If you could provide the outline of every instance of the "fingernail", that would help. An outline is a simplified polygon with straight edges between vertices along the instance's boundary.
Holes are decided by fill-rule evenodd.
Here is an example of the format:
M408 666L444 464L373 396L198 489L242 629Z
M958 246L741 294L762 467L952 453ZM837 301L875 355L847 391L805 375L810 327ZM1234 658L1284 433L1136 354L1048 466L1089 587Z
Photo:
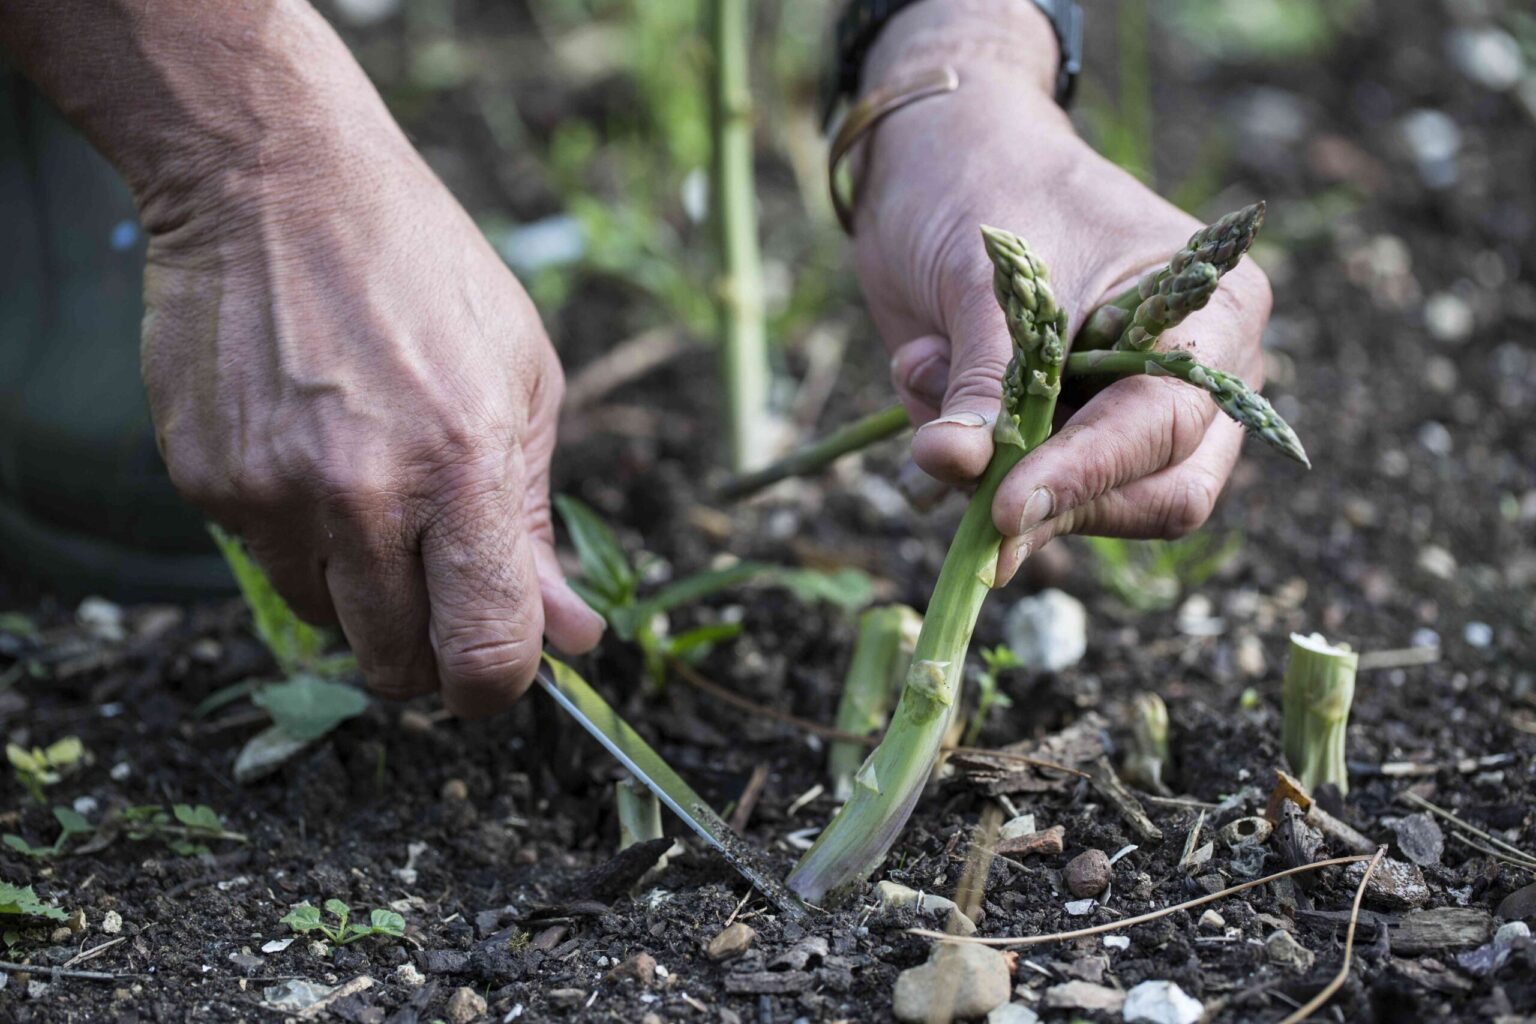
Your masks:
M1004 539L998 562L998 566L993 585L994 590L1008 584L1031 553L1033 546L1033 538L1028 535Z
M972 428L984 427L988 425L988 418L979 413L972 411L961 411L937 418L923 425L923 428L946 424Z
M1054 505L1054 496L1048 487L1041 486L1034 489L1026 499L1016 532L1018 534L1023 534L1044 522L1051 516Z

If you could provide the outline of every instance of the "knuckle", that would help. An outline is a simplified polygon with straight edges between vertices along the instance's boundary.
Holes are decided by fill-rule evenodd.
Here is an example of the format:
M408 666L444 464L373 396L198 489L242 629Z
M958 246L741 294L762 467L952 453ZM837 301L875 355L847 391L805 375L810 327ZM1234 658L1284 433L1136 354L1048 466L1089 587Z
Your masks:
M438 667L442 674L455 682L477 688L520 685L530 679L536 668L540 650L537 635L513 633L499 629L472 628L450 632L440 640L437 650Z

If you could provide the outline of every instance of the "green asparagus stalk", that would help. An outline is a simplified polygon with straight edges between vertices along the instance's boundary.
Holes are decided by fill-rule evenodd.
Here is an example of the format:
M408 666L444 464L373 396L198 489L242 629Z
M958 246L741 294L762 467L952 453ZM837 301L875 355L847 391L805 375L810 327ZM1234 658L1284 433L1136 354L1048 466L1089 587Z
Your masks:
M982 227L983 241L994 268L993 291L1003 309L1014 351L1004 376L1002 406L994 432L995 451L948 550L925 617L899 702L884 739L856 775L852 795L787 879L787 886L811 903L837 896L877 869L910 815L937 758L958 701L961 676L976 619L993 582L1001 537L992 524L991 507L1001 481L1023 456L1048 437L1068 339L1066 317L1050 290L1045 267L1018 236L999 229Z
M1224 215L1217 221L1197 231L1170 259L1169 264L1145 274L1138 283L1090 314L1075 344L1079 351L1113 347L1124 337L1139 306L1160 290L1168 279L1200 263L1210 264L1221 277L1234 268L1251 246L1264 222L1266 207L1262 201Z
M718 491L721 500L732 501L745 497L791 476L808 476L821 470L844 455L896 435L911 425L906 412L900 405L881 410L848 424L821 438L758 470L733 476Z
M771 376L768 355L753 165L753 132L749 62L750 0L709 0L709 27L714 56L712 85L713 173L712 203L723 272L717 286L731 465L736 473L752 469L767 460L771 444L768 404Z
M1310 462L1296 434L1266 399L1236 376L1198 362L1191 353L1182 350L1151 352L1096 350L1072 354L1068 361L1068 370L1073 377L1100 374L1130 375L1139 373L1172 376L1202 389L1211 395L1220 410L1280 453L1310 468Z
M1349 713L1355 686L1358 656L1347 644L1331 645L1320 633L1307 636L1292 634L1282 693L1283 717L1283 745L1286 758L1306 789L1314 793L1321 784L1334 783L1342 794L1348 791L1345 745Z
M863 613L837 711L835 725L842 732L859 736L869 736L885 728L889 710L905 678L922 620L918 613L907 605L893 604L867 610ZM852 791L854 776L869 751L866 745L840 740L831 744L828 751L828 770L835 796L845 801Z

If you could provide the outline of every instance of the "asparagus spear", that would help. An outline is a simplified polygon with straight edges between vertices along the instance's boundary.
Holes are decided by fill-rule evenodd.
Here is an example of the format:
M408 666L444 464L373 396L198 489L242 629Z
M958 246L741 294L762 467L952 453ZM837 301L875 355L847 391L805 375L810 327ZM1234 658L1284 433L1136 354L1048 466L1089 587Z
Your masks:
M1279 416L1270 403L1236 376L1198 362L1191 353L1181 350L1154 352L1096 350L1072 354L1068 361L1068 368L1072 375L1107 374L1126 375L1140 373L1169 375L1201 388L1211 395L1220 410L1281 453L1310 468L1310 462L1298 438L1290 426Z
M948 551L923 622L903 691L885 738L858 771L851 796L787 879L787 886L810 902L820 902L862 880L878 867L910 815L936 759L955 708L968 645L983 601L991 589L1001 537L992 524L991 507L1001 481L1023 456L1048 437L1067 346L1067 319L1050 289L1045 267L1018 236L1000 229L982 227L983 241L994 268L993 286L1013 343L1013 355L1004 376L1002 408L994 431L995 450Z
M1146 273L1136 285L1097 309L1089 317L1079 335L1076 347L1080 350L1114 347L1131 325L1133 315L1141 304L1160 290L1168 279L1199 263L1210 264L1216 271L1218 278L1234 268L1251 246L1264 222L1266 207L1262 201L1224 215L1217 221L1200 229L1170 259L1168 265Z
M1141 351L1149 350L1160 335L1206 305L1217 288L1220 275L1214 264L1195 261L1180 271L1158 279L1133 312L1130 323L1115 344L1115 349Z

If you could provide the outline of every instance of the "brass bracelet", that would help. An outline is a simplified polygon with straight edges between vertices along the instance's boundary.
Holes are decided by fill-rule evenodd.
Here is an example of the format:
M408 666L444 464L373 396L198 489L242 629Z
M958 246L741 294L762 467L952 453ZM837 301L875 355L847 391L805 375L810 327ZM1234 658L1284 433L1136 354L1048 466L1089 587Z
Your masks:
M844 231L851 236L854 230L854 207L857 201L856 194L846 198L838 188L837 175L840 165L852 149L886 116L916 101L953 92L958 89L960 82L958 71L947 65L914 73L872 90L849 109L831 143L828 165L828 179L833 207Z

